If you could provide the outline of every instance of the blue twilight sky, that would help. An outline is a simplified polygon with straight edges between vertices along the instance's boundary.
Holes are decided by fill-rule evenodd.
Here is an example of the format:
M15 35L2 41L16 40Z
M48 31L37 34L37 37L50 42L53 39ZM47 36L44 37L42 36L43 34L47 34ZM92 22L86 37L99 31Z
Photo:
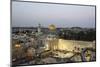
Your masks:
M95 26L95 7L93 6L82 6L72 5L68 5L52 4L41 3L25 2L17 2L13 1L12 4L12 26L15 27L34 27L38 26L39 22L43 27L48 27L48 25L53 24L57 27L81 27L94 28Z

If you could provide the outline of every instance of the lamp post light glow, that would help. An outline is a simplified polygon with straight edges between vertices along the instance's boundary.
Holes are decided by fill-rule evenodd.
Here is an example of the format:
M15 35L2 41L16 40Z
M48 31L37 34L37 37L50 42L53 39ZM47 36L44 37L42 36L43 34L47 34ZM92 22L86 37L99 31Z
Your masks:
M16 48L20 48L22 46L20 44L16 44L15 47Z

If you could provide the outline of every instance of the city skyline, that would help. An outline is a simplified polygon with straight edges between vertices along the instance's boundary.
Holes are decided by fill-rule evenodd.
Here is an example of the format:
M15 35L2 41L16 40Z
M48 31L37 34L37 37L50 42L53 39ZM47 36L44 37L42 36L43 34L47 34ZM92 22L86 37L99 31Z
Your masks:
M53 24L57 27L76 27L95 28L95 7L93 6L86 6L68 5L52 4L41 3L37 3L21 2L17 2L13 1L12 4L12 27L35 27L39 25L37 24L41 24L43 27L47 27L51 24Z

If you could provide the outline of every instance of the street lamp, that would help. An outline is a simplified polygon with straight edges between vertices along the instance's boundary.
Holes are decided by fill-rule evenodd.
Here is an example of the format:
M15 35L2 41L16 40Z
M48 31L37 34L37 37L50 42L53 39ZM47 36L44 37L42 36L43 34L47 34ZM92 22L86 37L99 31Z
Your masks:
M15 47L16 48L20 48L22 46L20 44L16 44Z

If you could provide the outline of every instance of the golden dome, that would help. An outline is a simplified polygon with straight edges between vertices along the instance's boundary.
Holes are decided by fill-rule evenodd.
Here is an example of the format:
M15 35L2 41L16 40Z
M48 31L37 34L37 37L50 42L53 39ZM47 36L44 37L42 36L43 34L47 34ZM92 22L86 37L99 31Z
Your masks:
M49 30L54 31L56 29L55 25L51 24L50 26L49 24Z

